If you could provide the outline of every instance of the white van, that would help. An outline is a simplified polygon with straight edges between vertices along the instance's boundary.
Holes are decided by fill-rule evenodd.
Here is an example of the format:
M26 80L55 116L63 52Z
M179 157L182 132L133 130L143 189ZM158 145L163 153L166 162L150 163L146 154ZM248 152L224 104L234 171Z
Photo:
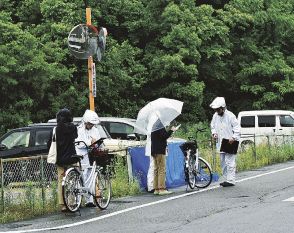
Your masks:
M238 114L238 120L240 124L241 128L241 136L240 145L243 146L247 144L254 143L259 144L265 142L267 142L268 138L275 139L276 141L283 142L288 141L293 142L294 136L294 111L276 110L261 110L259 111L243 111Z

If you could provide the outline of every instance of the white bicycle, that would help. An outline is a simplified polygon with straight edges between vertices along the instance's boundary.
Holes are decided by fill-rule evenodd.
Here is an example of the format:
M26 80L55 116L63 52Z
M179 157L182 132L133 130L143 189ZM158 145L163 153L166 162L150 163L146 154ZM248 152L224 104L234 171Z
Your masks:
M204 158L200 157L199 152L199 150L196 138L194 138L190 137L188 141L182 144L180 147L185 157L184 169L185 179L185 180L191 189L194 189L195 187L200 188L205 188L209 186L211 184L212 180L212 170L210 165ZM205 130L203 129L197 129L196 132L196 137L198 132L202 132Z
M112 192L111 188L111 184L110 163L103 167L98 165L97 164L95 158L92 165L90 168L91 172L88 179L84 179L83 171L81 168L81 164L79 160L79 166L67 169L64 177L62 183L62 192L64 203L67 209L71 212L75 212L79 209L81 205L82 197L89 194L92 195L96 205L102 210L107 208L109 204L111 197ZM99 139L98 141L93 144L89 147L82 141L75 142L78 144L83 143L88 149L88 154L93 154L94 148L99 148L103 141L103 139ZM106 153L103 153L107 160L111 160L111 156ZM81 160L83 156L77 155L77 157Z

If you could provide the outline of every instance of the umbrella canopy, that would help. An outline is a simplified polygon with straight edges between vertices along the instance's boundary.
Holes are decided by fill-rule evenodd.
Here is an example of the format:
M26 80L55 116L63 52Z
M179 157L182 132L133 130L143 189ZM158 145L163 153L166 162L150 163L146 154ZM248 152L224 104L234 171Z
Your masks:
M150 102L141 109L138 114L136 122L137 126L139 127L141 131L143 131L147 134L169 125L177 116L181 114L183 103L183 102L173 99L164 98L160 98ZM150 124L152 120L152 127L150 127Z

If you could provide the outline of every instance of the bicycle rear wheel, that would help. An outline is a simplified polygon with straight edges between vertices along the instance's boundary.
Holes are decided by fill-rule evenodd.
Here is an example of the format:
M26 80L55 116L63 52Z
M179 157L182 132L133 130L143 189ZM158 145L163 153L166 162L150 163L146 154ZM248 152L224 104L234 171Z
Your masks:
M70 212L74 212L78 210L81 204L82 196L80 189L83 186L80 174L77 170L73 169L74 170L69 171L67 175L64 178L62 188L62 192L64 203L66 207Z
M98 173L95 179L95 194L94 199L97 206L102 210L107 208L109 204L111 197L111 184L109 176L110 175Z
M209 186L212 181L212 175L210 166L203 158L199 157L197 170L195 172L196 181L195 186L198 188L204 188L208 186Z

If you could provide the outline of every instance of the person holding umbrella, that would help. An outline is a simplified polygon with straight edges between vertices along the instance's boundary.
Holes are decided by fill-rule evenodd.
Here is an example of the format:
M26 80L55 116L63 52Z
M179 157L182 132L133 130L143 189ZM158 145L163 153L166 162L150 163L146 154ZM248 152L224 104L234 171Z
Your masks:
M153 188L157 189L153 192L156 194L162 193L160 195L169 194L165 186L165 156L167 143L167 139L171 136L172 132L178 128L173 127L168 131L164 128L167 126L178 116L180 115L183 107L183 102L173 99L163 98L159 98L153 101L152 101L147 104L139 111L136 122L137 130L146 134L147 136L147 143L145 153L147 156L151 156L149 169L147 179L148 177L148 191L152 191L150 186L155 180L155 184L153 184ZM153 163L156 158L156 166L154 163L154 170L153 167ZM153 171L157 172L156 174L152 175Z
M153 157L154 161L154 179L153 183L154 187L154 194L157 195L165 195L170 194L173 192L167 190L166 187L165 183L166 177L166 154L167 140L171 135L172 133L176 131L176 127L172 126L170 130L167 131L159 119L155 124L156 125L160 125L155 127L161 128L151 133L151 156Z
M154 193L154 159L152 155L151 157L151 135L152 129L155 123L158 119L157 115L154 113L155 114L151 114L151 115L148 122L147 129L147 136L145 150L145 155L149 157L149 166L147 174L147 192L152 193Z

